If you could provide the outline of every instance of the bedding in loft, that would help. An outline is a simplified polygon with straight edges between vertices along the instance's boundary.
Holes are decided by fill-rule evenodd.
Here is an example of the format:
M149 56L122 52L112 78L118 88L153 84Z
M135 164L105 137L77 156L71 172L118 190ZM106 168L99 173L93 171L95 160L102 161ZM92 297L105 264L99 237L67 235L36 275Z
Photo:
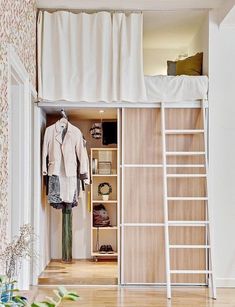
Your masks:
M145 76L145 81L147 96L147 102L173 102L192 101L196 100L207 99L208 87L208 76L188 76L182 75L184 76Z

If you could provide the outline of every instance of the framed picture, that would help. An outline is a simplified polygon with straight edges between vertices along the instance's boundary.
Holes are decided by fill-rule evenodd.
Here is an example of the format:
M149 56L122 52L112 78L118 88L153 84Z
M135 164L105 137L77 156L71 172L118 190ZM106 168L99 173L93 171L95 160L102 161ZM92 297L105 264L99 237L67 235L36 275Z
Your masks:
M98 164L98 171L100 175L110 175L111 173L111 162L104 161L100 161Z

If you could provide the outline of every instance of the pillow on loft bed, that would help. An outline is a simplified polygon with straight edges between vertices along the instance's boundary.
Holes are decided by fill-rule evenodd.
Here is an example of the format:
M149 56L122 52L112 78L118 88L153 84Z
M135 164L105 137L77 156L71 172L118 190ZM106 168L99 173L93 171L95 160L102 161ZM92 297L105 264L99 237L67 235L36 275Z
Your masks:
M178 62L174 61L167 61L167 75L172 76L176 76L176 63Z
M187 58L183 60L173 61L167 61L167 75L175 76L178 75L186 75L197 76L202 75L203 55L203 53L198 53L195 55Z
M190 75L195 76L202 75L202 69L203 57L203 53L197 53L196 55L186 58L187 59L177 61L176 66L176 75Z

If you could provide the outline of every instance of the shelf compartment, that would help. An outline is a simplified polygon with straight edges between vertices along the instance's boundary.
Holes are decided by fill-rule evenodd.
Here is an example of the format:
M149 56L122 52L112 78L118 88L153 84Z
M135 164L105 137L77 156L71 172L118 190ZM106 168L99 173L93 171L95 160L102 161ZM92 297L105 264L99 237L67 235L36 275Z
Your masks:
M91 151L91 160L92 172L92 176L104 176L117 175L117 148L106 148L96 149L92 148ZM111 169L110 170L110 174L106 174L108 175L99 172L99 162L110 162Z
M117 204L118 201L116 200L110 200L106 201L100 200L93 200L92 203L96 204L100 203L104 203L111 204L112 203Z
M117 199L117 176L94 176L96 177L91 177L93 178L92 183L92 200L99 201L103 202L102 201L102 196L100 195L98 195L98 187L100 183L107 182L111 185L112 189L112 193L109 196L109 201L116 201Z
M91 255L95 257L95 256L100 257L104 257L102 256L107 257L114 257L112 256L116 257L119 255L117 254L119 253L115 252L111 254L107 254L109 253L102 254L98 252L93 252Z
M117 174L106 174L108 175L100 174L92 174L92 177L117 177Z
M100 230L116 230L119 228L117 226L107 227L97 227L93 226L92 229L95 230L99 229Z
M97 250L103 245L111 245L114 251L117 251L118 245L117 241L118 235L117 226L116 228L112 227L108 228L103 227L103 232L101 227L99 228L93 228L92 226L92 236L93 238L92 243L92 247L91 254L96 253L97 253ZM99 239L99 244L97 247L97 239ZM97 234L98 230L99 232L98 237Z
M102 200L92 200L92 203L97 204L101 203L102 204L113 204L111 203L117 204L117 200L104 200L100 199Z

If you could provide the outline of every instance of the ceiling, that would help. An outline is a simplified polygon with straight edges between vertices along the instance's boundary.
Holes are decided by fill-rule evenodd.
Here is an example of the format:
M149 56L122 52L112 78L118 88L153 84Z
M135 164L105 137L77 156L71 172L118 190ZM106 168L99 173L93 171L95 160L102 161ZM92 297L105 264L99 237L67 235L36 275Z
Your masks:
M100 1L94 0L36 0L38 8L65 9L75 9L108 10L122 9L137 10L169 10L182 9L215 8L220 6L230 0L98 0Z
M77 118L82 120L89 119L96 119L100 120L102 116L102 119L116 119L117 117L117 109L107 108L105 110L101 108L100 109L94 108L79 108L81 109L75 108L64 108L65 112L69 119L72 119ZM61 107L55 108L56 107L49 108L51 107L46 107L48 108L45 108L46 113L52 115L60 116L61 112L60 114ZM104 113L100 114L100 110L104 110Z

